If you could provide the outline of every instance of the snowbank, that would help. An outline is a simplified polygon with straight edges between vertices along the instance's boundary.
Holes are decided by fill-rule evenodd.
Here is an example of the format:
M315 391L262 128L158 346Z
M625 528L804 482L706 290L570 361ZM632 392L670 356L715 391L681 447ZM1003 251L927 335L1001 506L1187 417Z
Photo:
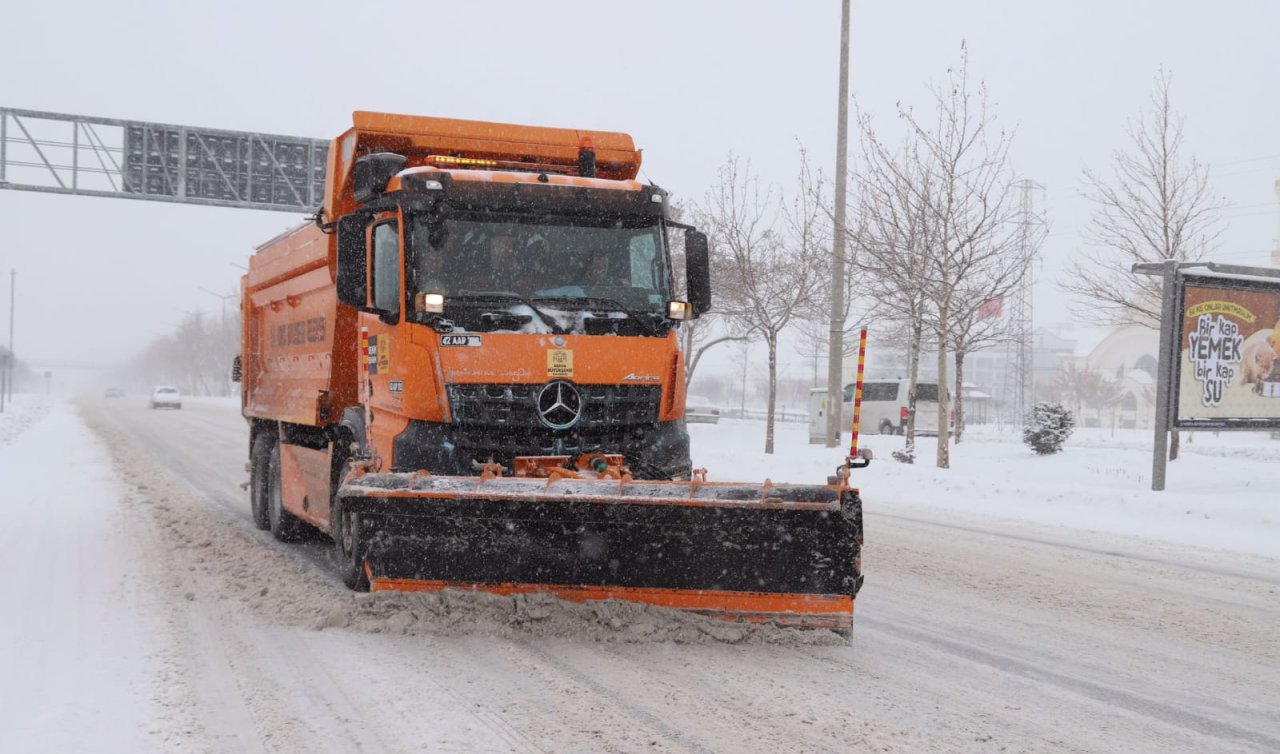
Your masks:
M161 747L169 726L157 723L164 666L159 654L166 644L164 625L146 588L147 564L138 562L130 533L134 524L118 504L122 490L113 473L108 454L67 405L22 396L0 416L0 474L5 527L0 528L0 566L9 577L0 581L0 663L5 669L0 686L0 729L5 730L2 748L11 751L135 751Z
M0 414L0 446L7 445L47 414L52 404L49 398L42 395L16 394L11 401L6 400L4 412Z
M868 469L856 472L853 481L861 488L868 515L894 514L956 524L990 526L992 522L1017 521L1159 540L1280 558L1280 508L1276 464L1280 459L1280 443L1261 433L1183 434L1182 457L1169 465L1166 492L1151 492L1151 432L1084 430L1073 435L1059 455L1037 456L1021 442L1020 434L982 428L972 431L952 450L950 470L937 469L934 464L935 438L920 438L915 465L904 465L890 459L890 452L903 446L901 436L864 435L861 444L872 449L876 458ZM766 476L777 482L819 482L832 473L847 448L847 434L840 449L807 444L807 427L777 425L775 455L763 454L763 423L724 419L719 425L690 425L695 466L707 466L710 480L757 480Z

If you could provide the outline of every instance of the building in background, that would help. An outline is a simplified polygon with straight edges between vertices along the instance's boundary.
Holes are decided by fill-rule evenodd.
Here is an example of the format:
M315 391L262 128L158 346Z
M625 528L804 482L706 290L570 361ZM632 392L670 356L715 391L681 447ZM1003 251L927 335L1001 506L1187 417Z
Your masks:
M1110 406L1097 406L1085 410L1080 422L1082 426L1112 426L1116 428L1148 429L1152 427L1154 415L1159 334L1153 329L1136 325L1129 325L1114 329L1083 358L1082 368L1095 371L1115 384L1118 389L1118 399Z

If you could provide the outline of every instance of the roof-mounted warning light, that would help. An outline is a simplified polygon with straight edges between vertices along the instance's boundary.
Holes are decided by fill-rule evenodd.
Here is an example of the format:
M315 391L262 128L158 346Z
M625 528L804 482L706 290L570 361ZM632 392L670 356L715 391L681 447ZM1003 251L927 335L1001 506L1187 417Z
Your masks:
M571 174L573 167L568 165L545 163L473 158L445 155L428 155L423 160L423 164L444 169L450 168L471 169L493 169L540 173Z
M583 177L596 177L596 156L593 141L589 136L582 136L579 142L578 164L579 170L579 175Z

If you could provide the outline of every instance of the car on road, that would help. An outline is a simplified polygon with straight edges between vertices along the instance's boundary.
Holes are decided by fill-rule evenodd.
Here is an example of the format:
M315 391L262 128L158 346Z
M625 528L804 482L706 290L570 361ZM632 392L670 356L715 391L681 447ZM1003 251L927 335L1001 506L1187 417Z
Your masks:
M176 387L170 386L158 386L153 391L150 398L150 408L156 409L163 407L178 409L182 409L182 400L180 392Z
M687 423L718 423L720 416L720 411L712 405L710 401L698 396L687 396L686 403L685 419Z
M861 426L866 433L892 434L905 434L909 412L909 379L869 380L864 383L861 410ZM916 433L923 436L938 435L937 415L939 396L938 383L921 380L917 382L916 421ZM844 387L843 424L846 428L851 424L855 384L849 384ZM950 422L949 432L954 432L954 410Z
M125 394L121 388L109 387L104 390L103 397L109 399L118 398L122 398Z

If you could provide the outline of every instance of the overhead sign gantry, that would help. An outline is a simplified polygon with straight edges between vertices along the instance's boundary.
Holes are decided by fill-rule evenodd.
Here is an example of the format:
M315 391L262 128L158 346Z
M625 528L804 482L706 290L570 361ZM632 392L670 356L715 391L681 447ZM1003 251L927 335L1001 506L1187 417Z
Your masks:
M0 189L7 189L293 212L313 212L322 203L328 140L24 110L0 107Z

